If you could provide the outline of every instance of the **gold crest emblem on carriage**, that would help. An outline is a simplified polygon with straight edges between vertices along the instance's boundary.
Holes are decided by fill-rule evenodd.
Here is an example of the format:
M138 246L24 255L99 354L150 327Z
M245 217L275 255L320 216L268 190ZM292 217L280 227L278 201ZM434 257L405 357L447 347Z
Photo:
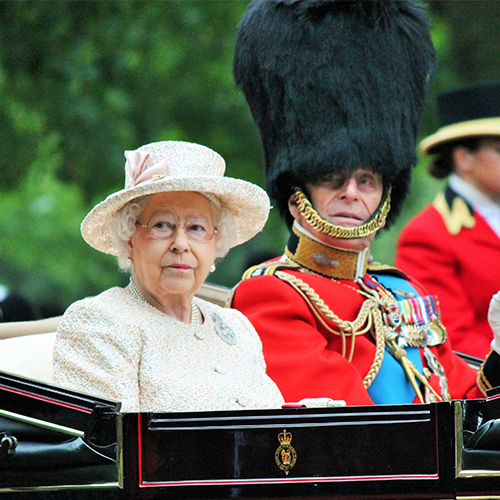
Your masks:
M297 454L293 446L290 444L292 439L292 434L284 429L284 431L278 435L278 439L280 444L275 453L275 459L277 464L280 469L284 471L287 476L290 470L290 469L294 467L297 459Z

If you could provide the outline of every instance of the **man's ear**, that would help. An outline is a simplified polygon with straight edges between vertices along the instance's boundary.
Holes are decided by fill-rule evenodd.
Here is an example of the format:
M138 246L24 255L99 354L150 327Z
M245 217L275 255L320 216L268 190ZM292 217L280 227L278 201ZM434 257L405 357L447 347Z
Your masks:
M474 154L467 148L463 146L458 146L452 151L452 156L455 167L457 174L466 174L470 172L474 165Z
M292 194L288 200L288 204L289 210L294 219L300 221L302 215L298 207L295 194Z

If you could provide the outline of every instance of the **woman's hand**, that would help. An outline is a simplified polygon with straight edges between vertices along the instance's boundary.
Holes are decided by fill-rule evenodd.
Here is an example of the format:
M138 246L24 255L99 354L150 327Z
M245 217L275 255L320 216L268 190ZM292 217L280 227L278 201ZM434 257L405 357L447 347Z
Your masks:
M494 337L491 343L491 347L500 355L500 291L493 296L490 302L488 314L488 319L490 326L494 333Z

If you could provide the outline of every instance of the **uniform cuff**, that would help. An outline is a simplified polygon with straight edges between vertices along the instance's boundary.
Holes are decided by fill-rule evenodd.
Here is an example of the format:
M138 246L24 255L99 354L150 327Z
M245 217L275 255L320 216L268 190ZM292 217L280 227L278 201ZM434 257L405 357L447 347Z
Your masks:
M495 350L491 350L485 361L481 367L478 374L478 384L481 389L486 396L486 391L496 387L500 387L500 354Z

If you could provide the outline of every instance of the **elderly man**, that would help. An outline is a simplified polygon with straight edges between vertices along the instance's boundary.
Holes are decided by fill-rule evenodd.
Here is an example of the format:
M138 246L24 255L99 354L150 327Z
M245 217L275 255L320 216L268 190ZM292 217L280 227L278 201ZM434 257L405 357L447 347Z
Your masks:
M399 270L373 263L369 256L369 244L380 229L393 222L405 197L410 180L411 167L416 163L415 140L428 78L436 60L422 6L416 2L378 1L254 0L240 24L233 74L244 92L261 135L265 155L267 187L277 207L292 231L283 256L250 269L235 289L232 304L250 319L262 339L268 371L288 402L308 397L328 397L356 405L408 403L483 396L484 390L499 381L500 356L494 351L479 373L481 390L476 383L476 372L452 352L440 315L437 300Z
M429 169L431 175L439 179L448 178L447 186L437 196L431 205L427 207L405 227L399 238L395 265L412 275L432 293L438 296L443 319L454 350L481 358L488 355L492 334L487 315L491 298L500 288L500 82L484 82L456 89L440 94L437 99L440 129L422 141L420 147L423 154L434 156Z

